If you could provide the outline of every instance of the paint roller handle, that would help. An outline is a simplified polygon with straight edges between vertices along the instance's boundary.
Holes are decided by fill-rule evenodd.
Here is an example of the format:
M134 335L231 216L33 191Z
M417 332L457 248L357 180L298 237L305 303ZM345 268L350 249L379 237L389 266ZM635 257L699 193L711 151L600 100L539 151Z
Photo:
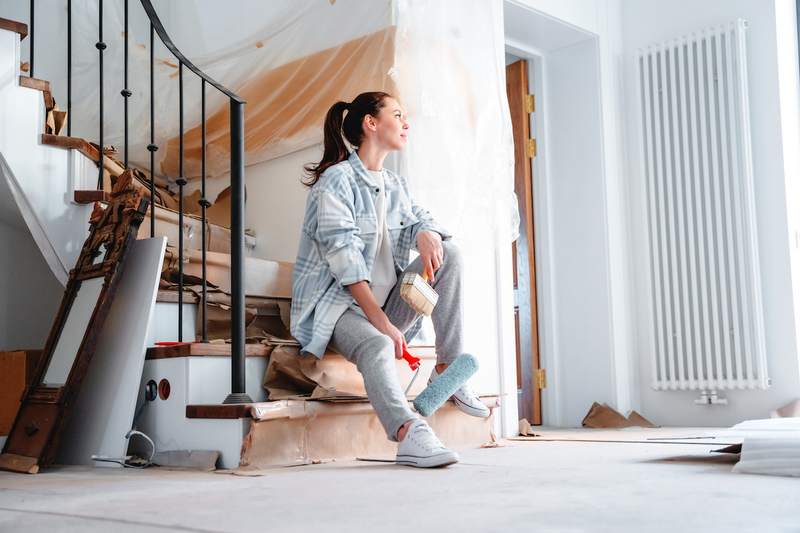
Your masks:
M409 366L411 370L415 370L419 367L421 363L420 364L421 359L414 356L410 354L407 350L405 346L403 348L403 359L405 359Z

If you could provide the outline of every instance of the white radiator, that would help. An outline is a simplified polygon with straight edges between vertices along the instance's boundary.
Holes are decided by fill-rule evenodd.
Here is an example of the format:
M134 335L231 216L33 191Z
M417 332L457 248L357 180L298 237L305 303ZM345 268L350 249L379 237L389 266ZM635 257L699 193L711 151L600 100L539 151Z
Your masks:
M638 59L643 128L644 174L646 182L653 330L653 388L660 390L702 390L704 399L718 390L765 388L769 387L760 286L748 104L745 31L747 22L740 20L639 50Z

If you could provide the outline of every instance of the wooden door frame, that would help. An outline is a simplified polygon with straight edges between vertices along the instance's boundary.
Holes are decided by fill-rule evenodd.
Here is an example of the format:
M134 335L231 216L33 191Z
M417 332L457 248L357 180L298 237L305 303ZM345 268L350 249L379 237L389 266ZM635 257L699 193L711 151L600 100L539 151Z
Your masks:
M514 279L516 283L515 321L517 364L517 381L519 417L527 419L531 424L542 425L542 413L541 390L536 381L537 372L541 367L540 360L537 303L536 268L533 187L533 158L529 152L528 140L532 138L530 124L530 114L534 109L526 109L525 97L533 92L529 86L530 75L527 58L521 59L506 66L506 84L513 130L515 162L515 190L517 194L520 217L519 237L512 247Z

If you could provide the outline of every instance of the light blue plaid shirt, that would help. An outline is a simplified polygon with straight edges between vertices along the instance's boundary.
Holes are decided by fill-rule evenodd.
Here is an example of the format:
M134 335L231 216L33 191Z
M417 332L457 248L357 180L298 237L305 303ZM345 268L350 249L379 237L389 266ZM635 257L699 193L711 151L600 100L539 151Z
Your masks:
M379 190L354 150L347 160L327 168L308 194L297 259L294 266L291 314L291 332L301 345L301 350L322 358L337 321L354 300L347 286L363 280L370 281L370 275L377 252L377 244L375 200ZM452 236L436 223L428 212L412 202L405 179L385 168L386 219L396 271L401 272L408 266L412 247L416 248L416 237L420 231L426 230L438 232L445 241ZM407 338L412 339L422 322L418 321L407 333Z

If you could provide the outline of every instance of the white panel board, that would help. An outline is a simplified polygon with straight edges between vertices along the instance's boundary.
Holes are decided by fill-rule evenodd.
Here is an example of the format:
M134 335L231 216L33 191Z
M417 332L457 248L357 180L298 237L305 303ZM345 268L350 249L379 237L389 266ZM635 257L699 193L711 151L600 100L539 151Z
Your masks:
M58 458L58 463L92 465L91 454L113 457L123 457L128 449L125 434L131 429L145 357L147 332L155 303L166 242L164 237L135 241L127 258L115 298L98 341L97 348L84 381L69 423L62 438ZM106 466L111 463L96 463Z

